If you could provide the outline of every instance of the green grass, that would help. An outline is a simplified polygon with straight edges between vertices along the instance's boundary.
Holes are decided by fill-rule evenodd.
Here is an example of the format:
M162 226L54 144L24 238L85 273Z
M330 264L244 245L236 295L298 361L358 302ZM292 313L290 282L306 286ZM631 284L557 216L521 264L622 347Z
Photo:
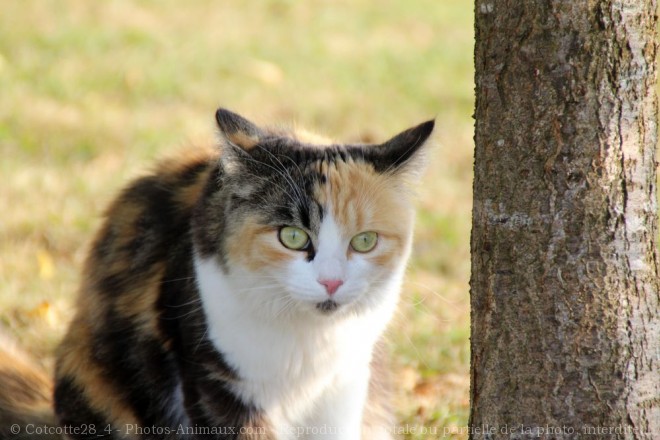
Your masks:
M472 4L461 0L295 2L291 0L271 0L259 2L147 1L90 2L86 0L26 0L4 4L0 24L0 208L0 323L47 365L69 319L85 251L105 205L127 180L148 168L155 159L194 143L210 142L214 135L213 111L222 104L260 122L292 122L342 140L382 140L402 129L436 116L440 144L433 154L420 193L416 246L399 314L390 332L397 375L397 408L401 425L436 427L440 434L407 434L406 439L438 438L446 426L465 426L468 412L469 238L471 195L473 82L472 63Z

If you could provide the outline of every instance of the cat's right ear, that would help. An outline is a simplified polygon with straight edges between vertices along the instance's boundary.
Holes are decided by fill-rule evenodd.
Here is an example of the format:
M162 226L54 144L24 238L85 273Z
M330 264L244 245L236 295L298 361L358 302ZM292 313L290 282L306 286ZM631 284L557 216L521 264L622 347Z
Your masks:
M230 146L239 148L245 151L248 151L258 144L263 134L261 129L255 124L235 113L223 108L219 108L216 112L216 121L222 137Z
M377 171L384 173L405 175L413 181L421 176L421 172L424 168L425 160L425 146L430 143L434 143L434 141L429 141L434 130L435 120L430 120L402 132L392 138L388 141L367 150L368 154L364 157L369 159Z

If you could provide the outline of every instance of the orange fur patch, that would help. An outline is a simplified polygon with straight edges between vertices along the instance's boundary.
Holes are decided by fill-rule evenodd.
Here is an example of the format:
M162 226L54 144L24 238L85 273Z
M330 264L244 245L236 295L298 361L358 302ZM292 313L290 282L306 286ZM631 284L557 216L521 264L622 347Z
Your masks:
M158 266L150 270L140 282L135 284L135 288L124 292L116 298L115 309L120 315L127 318L133 322L140 332L149 335L159 335L160 333L158 322L159 318L156 306L161 287L161 282L166 282L167 280L161 281L166 270L165 263L161 262Z
M281 265L292 259L297 251L287 250L279 241L276 228L259 224L253 220L248 219L230 234L227 241L227 253L230 261L236 261L251 269L256 271L261 269L265 266Z
M159 163L155 173L162 179L164 183L178 188L173 199L182 209L188 209L192 208L201 195L205 184L211 171L211 166L219 160L220 155L217 148L211 148L206 147L195 149L164 160ZM177 179L193 166L207 164L206 169L198 174L193 182L188 182L185 186L180 184Z
M235 145L247 150L254 148L259 142L259 138L250 136L245 133L241 131L235 131L237 132L226 134L227 140Z

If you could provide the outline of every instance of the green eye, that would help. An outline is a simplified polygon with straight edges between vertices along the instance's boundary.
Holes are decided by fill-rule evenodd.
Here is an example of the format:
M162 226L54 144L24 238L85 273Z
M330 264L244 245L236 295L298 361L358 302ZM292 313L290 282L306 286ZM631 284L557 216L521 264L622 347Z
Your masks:
M358 252L365 253L373 250L377 243L378 239L378 235L376 232L368 231L356 235L352 238L350 244L353 249Z
M309 241L309 237L307 233L303 230L299 228L290 226L285 226L280 229L279 234L279 238L281 243L286 247L293 250L301 250L307 247Z

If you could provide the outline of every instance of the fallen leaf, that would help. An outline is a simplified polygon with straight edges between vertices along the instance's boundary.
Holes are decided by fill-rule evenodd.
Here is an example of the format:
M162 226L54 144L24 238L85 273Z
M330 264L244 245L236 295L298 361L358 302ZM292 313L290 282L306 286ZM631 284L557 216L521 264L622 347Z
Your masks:
M54 309L49 301L43 301L37 306L31 309L26 312L27 317L31 319L40 319L45 321L51 326L55 325L56 319Z

